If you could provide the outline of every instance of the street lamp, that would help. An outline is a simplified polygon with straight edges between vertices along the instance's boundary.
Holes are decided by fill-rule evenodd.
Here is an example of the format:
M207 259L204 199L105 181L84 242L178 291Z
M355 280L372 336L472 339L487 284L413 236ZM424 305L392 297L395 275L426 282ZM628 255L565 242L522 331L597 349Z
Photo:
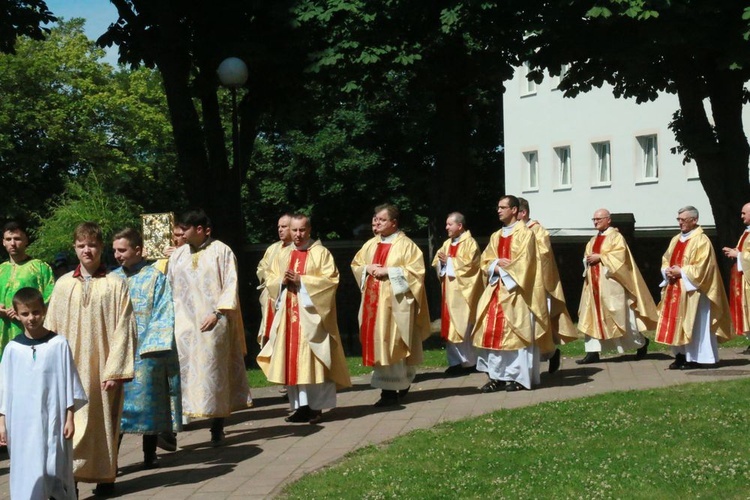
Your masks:
M236 57L229 57L222 61L217 69L217 75L222 85L230 89L232 100L232 131L233 153L233 166L237 173L240 183L242 183L240 165L240 152L239 129L237 107L237 89L243 86L246 82L248 78L248 68L244 61Z

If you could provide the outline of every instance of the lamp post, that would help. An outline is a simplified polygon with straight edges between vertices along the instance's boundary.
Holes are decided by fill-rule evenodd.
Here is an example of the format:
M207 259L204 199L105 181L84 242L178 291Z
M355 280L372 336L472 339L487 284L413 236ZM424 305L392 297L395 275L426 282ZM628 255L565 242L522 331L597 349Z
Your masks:
M241 184L240 153L239 128L237 106L237 89L241 87L247 82L248 76L248 68L244 61L236 57L229 57L222 61L217 69L217 75L222 85L230 89L232 100L232 131L233 153L233 165L238 176L238 180Z

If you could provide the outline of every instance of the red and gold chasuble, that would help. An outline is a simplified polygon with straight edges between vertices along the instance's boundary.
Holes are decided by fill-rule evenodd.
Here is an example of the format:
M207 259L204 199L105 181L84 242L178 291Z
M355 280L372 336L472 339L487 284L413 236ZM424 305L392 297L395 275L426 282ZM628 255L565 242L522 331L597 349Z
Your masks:
M663 300L664 304L661 318L656 336L656 342L672 345L676 331L679 316L682 287L682 279L677 279L670 279L665 291ZM681 267L686 248L690 240L678 241L670 258L670 267L676 265Z
M444 278L442 286L442 298L441 321L441 338L448 339L450 328L450 315L446 300L446 283L449 278L446 274ZM448 252L448 258L455 258L457 254L457 250L460 242L454 245L450 244Z
M483 343L482 347L489 349L499 350L502 344L505 324L505 317L499 297L501 287L503 286L502 280L499 280L488 306L487 319L483 339ZM499 259L504 258L511 259L511 250L512 234L506 237L501 235L499 239L497 254Z
M736 332L739 336L746 331L747 325L744 324L744 314L743 310L744 294L743 271L737 270L737 265L733 265L731 270L730 285L730 315ZM741 253L746 239L749 233L745 231L742 236L737 247L738 251Z
M374 362L374 334L378 308L379 299L380 281L371 275L367 275L365 285L360 338L362 348L363 366L373 366ZM372 264L378 264L384 266L391 247L391 243L385 243L379 242L376 249L373 259Z
M266 321L263 339L264 344L269 340L271 327L275 316L275 313L273 305L273 301L269 299L266 303Z
M294 287L288 287L286 297L286 333L285 337L286 343L285 361L286 373L286 385L297 385L297 360L301 338L300 337L300 321L298 295L298 290ZM291 253L289 269L299 274L305 274L305 266L308 253L307 250L300 250L294 249Z
M598 263L590 267L592 290L595 305L597 324L601 335L601 339L606 339L610 338L607 333L603 325L601 306L600 284L601 274L601 263ZM599 254L606 235L602 234L598 234L595 240L592 249L592 254Z

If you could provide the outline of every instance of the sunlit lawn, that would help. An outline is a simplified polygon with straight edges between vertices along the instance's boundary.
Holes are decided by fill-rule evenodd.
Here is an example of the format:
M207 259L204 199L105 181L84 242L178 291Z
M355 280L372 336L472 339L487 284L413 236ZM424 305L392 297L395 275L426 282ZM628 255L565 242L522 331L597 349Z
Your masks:
M449 498L612 498L645 499L700 498L748 498L750 481L750 454L748 450L748 409L750 405L750 380L729 381L686 385L656 390L620 392L571 401L551 402L513 410L501 410L478 418L439 425L432 429L412 432L381 446L370 446L352 453L335 465L292 484L284 491L288 497L304 499L335 498L369 499L382 498L440 499Z

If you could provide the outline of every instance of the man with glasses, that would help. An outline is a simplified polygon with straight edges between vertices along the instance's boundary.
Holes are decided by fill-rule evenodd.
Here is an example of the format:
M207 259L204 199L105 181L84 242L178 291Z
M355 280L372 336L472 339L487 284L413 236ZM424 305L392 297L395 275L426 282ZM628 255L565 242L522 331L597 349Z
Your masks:
M649 340L639 332L655 328L657 316L656 306L624 238L617 229L611 226L610 212L603 208L595 211L592 221L598 232L587 244L583 261L585 279L579 309L578 329L585 334L585 346L586 356L575 363L586 364L599 362L601 351L615 350L621 353L627 350L636 350L636 360L646 357Z
M698 223L699 213L695 207L687 206L678 211L677 221L681 232L672 239L668 248L662 259L662 297L659 307L659 316L655 338L657 342L672 346L675 361L669 365L669 369L687 369L713 367L718 361L717 337L722 341L728 340L731 335L728 315L729 307L712 244Z
M474 331L474 346L478 349L477 370L488 374L489 380L480 390L485 394L503 390L510 392L531 388L540 381L539 368L540 352L537 344L543 342L542 336L549 335L549 317L544 293L533 293L544 289L542 274L538 272L535 235L518 217L519 201L517 197L510 195L499 199L497 212L503 227L491 235L489 243L482 255L482 267L486 274L488 281L477 308L477 324Z

